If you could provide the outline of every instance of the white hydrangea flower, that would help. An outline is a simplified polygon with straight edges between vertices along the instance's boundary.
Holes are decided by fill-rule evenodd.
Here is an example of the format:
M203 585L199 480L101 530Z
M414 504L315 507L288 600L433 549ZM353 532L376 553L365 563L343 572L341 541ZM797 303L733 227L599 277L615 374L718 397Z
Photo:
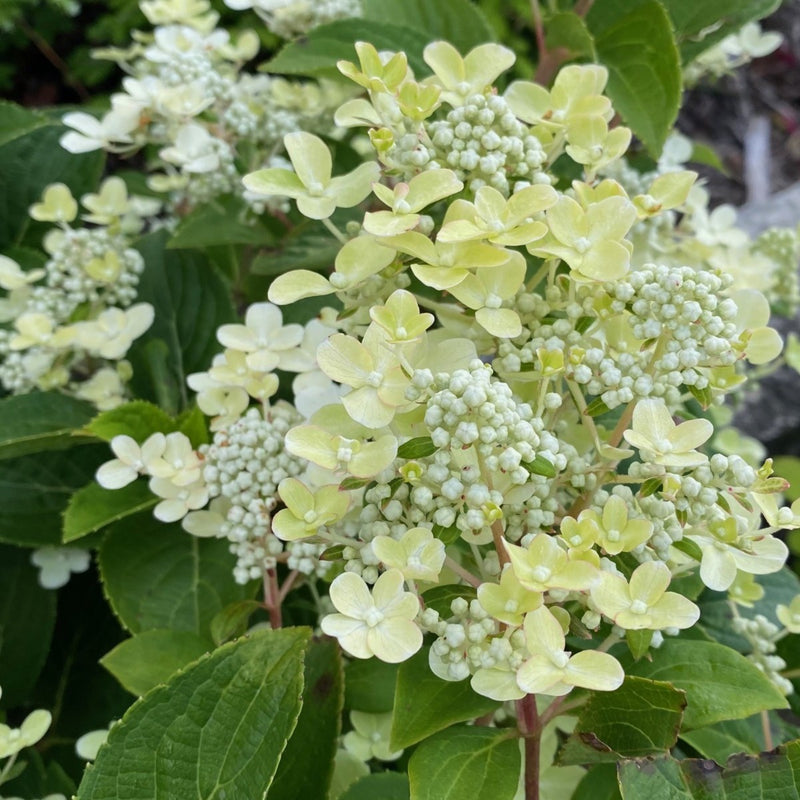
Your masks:
M381 660L390 663L405 661L418 651L422 644L422 633L414 621L419 609L419 599L413 594L403 590L403 574L398 570L392 569L382 574L375 583L371 594L365 581L359 576L351 572L341 573L331 584L329 593L331 601L339 613L330 614L322 619L321 626L324 633L337 638L345 651L357 658L368 658L375 656Z
M71 573L81 573L86 571L89 567L91 560L90 552L82 549L61 547L45 547L33 551L31 558L31 563L40 569L38 579L41 586L48 589L60 588L68 583Z
M153 477L149 483L150 490L159 497L164 498L156 506L153 513L156 518L163 522L174 522L182 519L190 511L199 509L206 505L209 499L209 492L202 478L188 485L178 486L168 479Z
M163 433L157 432L149 436L141 446L132 437L125 435L119 435L112 438L110 446L117 458L101 465L95 476L96 481L106 489L119 489L131 483L141 474L149 474L149 465L161 457L166 447L166 438Z
M118 371L112 368L102 368L86 381L74 387L76 397L89 401L100 411L110 410L122 404L125 400L125 392L124 383Z
M116 360L124 357L134 340L143 334L152 324L154 317L154 307L148 303L139 303L125 310L113 307L105 310L94 320L78 322L68 328L73 333L76 344L92 354L104 358Z
M38 280L45 275L45 269L39 269L27 271L23 271L18 263L12 259L8 257L0 255L0 288L10 291L18 290Z
M214 147L214 138L210 135L205 127L195 123L189 123L184 125L179 129L173 146L164 148L158 153L164 160L181 167L186 173L208 173L218 169L220 165L220 158Z
M400 570L406 579L436 582L445 560L445 545L440 539L436 539L429 528L417 527L407 530L399 540L381 534L371 541L371 546L376 556L388 567Z
M164 448L162 453L148 462L147 467L149 474L158 478L168 479L177 486L184 486L194 483L200 478L203 463L194 449L188 437L180 432L173 432L166 435Z
M126 107L120 106L110 111L100 120L84 112L70 112L62 118L63 125L73 129L60 138L60 145L69 152L76 154L102 149L114 151L125 151L133 142L131 134L139 126L139 108L135 106Z
M0 723L0 760L15 754L24 748L35 744L44 736L51 724L52 717L49 711L38 709L30 713L19 728L13 728L6 724Z
M345 749L363 761L368 761L373 758L383 761L394 761L402 755L403 750L393 751L390 746L390 742L392 722L392 712L380 713L369 713L355 710L350 712L350 720L354 728L343 736L343 744Z
M107 740L110 730L108 729L96 729L88 732L79 737L75 743L75 751L79 758L86 761L94 761L100 748Z

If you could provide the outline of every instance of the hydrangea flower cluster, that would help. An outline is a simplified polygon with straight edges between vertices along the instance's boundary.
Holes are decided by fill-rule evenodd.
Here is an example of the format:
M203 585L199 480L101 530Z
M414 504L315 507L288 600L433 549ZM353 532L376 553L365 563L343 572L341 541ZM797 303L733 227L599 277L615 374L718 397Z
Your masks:
M212 445L165 460L159 438L152 453L128 457L126 476L149 473L160 518L181 519L193 534L227 536L239 558L237 578L257 577L288 558L293 570L328 578L333 611L320 624L353 657L402 662L420 649L424 631L434 635L429 667L443 680L470 680L475 691L499 701L535 694L563 696L576 687L610 692L622 683L624 671L610 648L631 634L653 647L699 620L700 609L673 587L673 579L697 572L704 585L739 601L753 594L753 576L779 571L789 552L775 532L800 525L795 509L779 509L776 496L786 485L767 464L757 467L709 448L716 429L708 412L744 381L748 364L767 365L781 353L781 338L768 325L769 301L736 267L731 231L724 213L706 213L696 201L695 174L664 161L654 173L633 178L624 159L631 131L616 125L601 66L567 66L551 88L516 81L502 94L493 84L514 60L501 45L480 46L464 57L441 41L424 50L432 76L418 82L401 54L380 54L369 44L358 44L359 66L343 61L339 69L368 92L337 110L340 124L368 125L377 160L337 176L325 142L308 132L289 133L283 142L292 164L255 171L243 181L253 195L291 197L302 214L327 226L343 244L331 273L297 269L273 280L268 303L250 306L243 325L222 326L217 335L225 350L207 372L189 379L216 434ZM334 306L304 326L284 325L277 307L303 298L328 296ZM330 220L334 210L366 203L362 224L341 233ZM296 408L271 400L280 386L277 372L295 372ZM557 158L570 160L583 177L565 186L551 169ZM448 605L427 591L448 585ZM577 629L585 636L585 647L565 638ZM772 260L765 290L782 267Z
M111 96L111 109L100 119L82 111L68 113L62 120L71 130L62 137L61 146L74 153L99 149L128 154L146 147L158 155L149 162L149 188L164 195L166 209L179 218L192 208L223 194L235 194L255 204L256 211L264 210L263 200L255 201L242 189L240 165L279 164L283 136L298 129L330 132L332 110L347 97L337 83L292 81L261 73L243 72L243 65L257 54L260 39L254 30L244 30L234 42L228 31L217 26L219 16L208 1L153 0L141 2L142 10L155 29L151 34L138 34L128 50L102 50L95 55L117 61L129 75L123 81L123 91ZM231 9L254 8L286 37L321 22L358 11L354 2L231 2Z
M42 268L24 269L10 257L0 256L0 285L8 294L0 302L0 320L12 326L0 332L0 383L6 391L17 394L37 389L63 389L104 409L112 408L125 400L125 381L130 378L130 365L123 359L132 343L152 325L153 307L146 303L135 303L139 278L145 266L141 254L131 246L133 237L143 226L143 218L158 211L159 203L129 195L121 178L111 177L104 181L97 194L87 194L80 200L85 212L81 217L93 227L76 226L80 206L63 183L50 185L29 212L32 219L54 225L44 237L43 247L48 256Z

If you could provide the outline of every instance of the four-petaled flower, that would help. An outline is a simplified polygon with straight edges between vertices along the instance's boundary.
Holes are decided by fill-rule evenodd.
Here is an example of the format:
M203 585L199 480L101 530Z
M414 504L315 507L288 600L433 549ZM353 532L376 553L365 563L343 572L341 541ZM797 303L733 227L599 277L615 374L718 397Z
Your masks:
M406 660L419 650L422 644L422 632L414 621L419 609L419 601L416 595L403 590L403 575L399 570L391 569L381 575L373 586L372 594L363 578L347 571L333 580L329 592L331 601L339 613L330 614L322 619L321 626L323 632L338 639L344 650L356 658L369 658L374 656L387 663L398 663Z

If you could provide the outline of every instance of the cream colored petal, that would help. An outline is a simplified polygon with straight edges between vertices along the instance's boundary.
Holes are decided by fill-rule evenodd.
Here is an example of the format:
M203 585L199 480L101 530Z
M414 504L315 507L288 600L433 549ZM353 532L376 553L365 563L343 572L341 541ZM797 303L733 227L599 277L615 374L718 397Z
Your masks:
M629 582L631 598L641 600L648 606L652 606L656 604L667 589L671 581L671 574L669 569L663 562L651 561L642 564L634 570Z
M601 691L612 691L620 687L625 677L622 667L616 659L609 654L590 650L577 653L570 658L565 671L565 679L573 685L583 688Z
M423 636L418 626L410 620L397 617L393 617L385 620L375 627L368 630L367 635L367 645L377 658L388 663L399 663L405 661L417 652L422 645Z
M363 386L374 368L372 357L362 343L352 337L342 334L335 334L320 345L317 350L317 362L321 370L330 378L340 383L357 388Z
M284 136L284 145L297 175L306 188L311 190L318 185L320 189L328 185L331 179L332 161L330 152L326 144L318 137L303 131L297 131Z
M708 419L692 419L684 422L675 427L671 432L667 434L667 439L672 445L674 450L681 453L693 450L703 444L713 435L714 429L713 425Z
M138 477L138 473L136 469L118 459L114 459L101 465L97 471L95 477L96 481L104 488L112 490L120 489L130 484Z
M329 589L329 595L332 603L339 612L355 619L363 619L365 615L376 606L367 585L361 577L351 572L344 572L334 579Z
M535 655L519 667L516 675L517 685L527 694L546 694L552 696L561 696L571 691L572 686L563 682L564 673L553 664L547 656L541 655Z

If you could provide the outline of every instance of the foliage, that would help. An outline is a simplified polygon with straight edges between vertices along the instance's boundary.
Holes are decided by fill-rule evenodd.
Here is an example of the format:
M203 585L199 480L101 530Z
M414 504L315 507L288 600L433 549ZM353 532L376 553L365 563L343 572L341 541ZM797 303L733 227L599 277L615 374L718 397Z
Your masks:
M792 315L800 303L797 232L773 230L753 241L737 227L730 207L713 208L689 164L697 148L673 129L685 82L722 73L777 46L753 24L778 4L772 0L695 3L673 0L523 3L224 0L114 0L60 67L75 93L106 79L116 63L128 74L109 99L43 112L0 103L0 623L0 782L3 794L34 800L177 797L359 800L723 798L733 793L797 795L797 692L800 669L800 588L782 532L800 529L794 461L773 462L727 425L724 401L781 363L782 345L769 314ZM67 41L96 8L14 0L0 11L0 25L20 26L0 52ZM89 67L86 42L103 44L106 67Z

